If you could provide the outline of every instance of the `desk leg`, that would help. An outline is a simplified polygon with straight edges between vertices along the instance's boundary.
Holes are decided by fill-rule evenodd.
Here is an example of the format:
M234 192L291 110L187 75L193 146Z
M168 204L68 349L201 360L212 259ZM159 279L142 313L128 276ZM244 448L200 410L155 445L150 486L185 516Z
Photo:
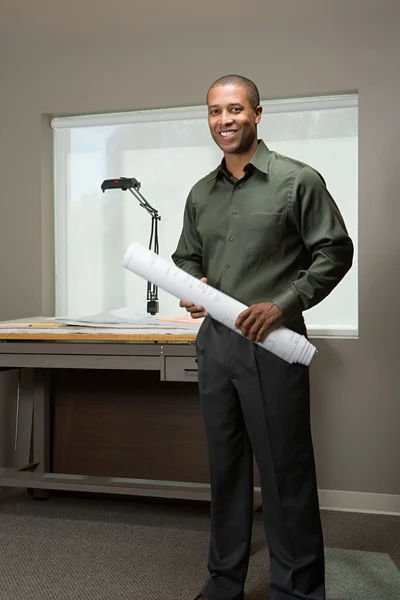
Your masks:
M23 468L31 462L31 446L32 434L33 412L34 376L34 369L21 369L19 375L17 390L17 396L15 420L15 430L13 460L13 468L18 469Z

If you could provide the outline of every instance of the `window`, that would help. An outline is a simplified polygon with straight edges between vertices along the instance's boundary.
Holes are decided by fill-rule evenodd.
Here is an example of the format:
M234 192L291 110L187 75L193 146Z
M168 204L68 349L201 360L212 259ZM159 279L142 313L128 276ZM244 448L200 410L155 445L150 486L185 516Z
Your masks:
M208 131L206 106L167 110L153 110L120 114L57 118L52 121L55 139L56 261L56 315L74 318L127 307L140 316L146 316L146 282L121 267L126 248L135 240L148 247L151 222L148 214L130 193L117 190L102 193L100 186L104 179L119 177L135 177L141 184L141 194L162 215L159 226L160 254L168 259L176 246L181 229L184 205L191 186L219 163L222 158ZM308 163L322 174L342 213L355 246L355 259L353 268L329 297L304 315L311 336L358 336L357 261L358 159L358 96L347 96L264 102L259 134L271 149ZM159 290L160 316L177 316L182 312L176 299Z

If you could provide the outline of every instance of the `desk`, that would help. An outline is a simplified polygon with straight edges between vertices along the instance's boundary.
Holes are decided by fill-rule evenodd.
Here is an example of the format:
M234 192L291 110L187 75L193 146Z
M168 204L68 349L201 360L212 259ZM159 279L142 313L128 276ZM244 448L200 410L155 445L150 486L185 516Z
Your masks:
M178 333L171 335L126 333L118 329L58 328L47 325L41 329L40 318L31 321L32 327L8 329L5 322L0 329L0 369L19 369L15 419L15 441L13 455L13 468L0 468L0 485L32 489L39 496L41 490L64 490L193 499L209 499L207 455L197 393L197 367L194 342L196 336Z

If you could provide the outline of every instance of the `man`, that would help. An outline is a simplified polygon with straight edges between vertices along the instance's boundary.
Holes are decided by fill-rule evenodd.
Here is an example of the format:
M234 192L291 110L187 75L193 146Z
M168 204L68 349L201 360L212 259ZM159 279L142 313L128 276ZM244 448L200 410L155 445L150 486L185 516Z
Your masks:
M346 274L352 264L353 246L340 213L319 174L309 166L271 151L256 137L262 111L258 90L252 81L238 75L228 75L217 80L207 92L208 120L211 135L225 155L220 166L197 183L190 192L185 209L183 229L173 260L177 266L249 306L237 319L236 326L243 333L243 337L211 319L201 307L183 301L179 304L195 318L205 317L196 340L199 375L199 390L208 446L211 488L211 537L208 564L210 575L198 598L210 600L242 600L250 552L253 509L253 453L260 473L264 520L270 555L270 600L325 600L323 535L321 529L310 424L308 367L297 364L290 365L252 342L264 339L270 330L282 324L301 334L306 334L302 312L324 299Z

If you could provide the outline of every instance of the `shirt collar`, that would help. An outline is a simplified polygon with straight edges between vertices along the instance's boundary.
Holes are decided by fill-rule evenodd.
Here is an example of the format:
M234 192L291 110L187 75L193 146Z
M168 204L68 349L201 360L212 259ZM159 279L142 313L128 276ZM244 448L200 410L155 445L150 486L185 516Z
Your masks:
M271 152L263 141L264 140L259 140L257 149L252 158L248 164L254 166L258 170L264 173L264 174L268 174L269 168L269 164ZM222 159L221 163L215 170L211 172L207 182L210 182L214 180L221 174L226 173L225 160L226 159Z

